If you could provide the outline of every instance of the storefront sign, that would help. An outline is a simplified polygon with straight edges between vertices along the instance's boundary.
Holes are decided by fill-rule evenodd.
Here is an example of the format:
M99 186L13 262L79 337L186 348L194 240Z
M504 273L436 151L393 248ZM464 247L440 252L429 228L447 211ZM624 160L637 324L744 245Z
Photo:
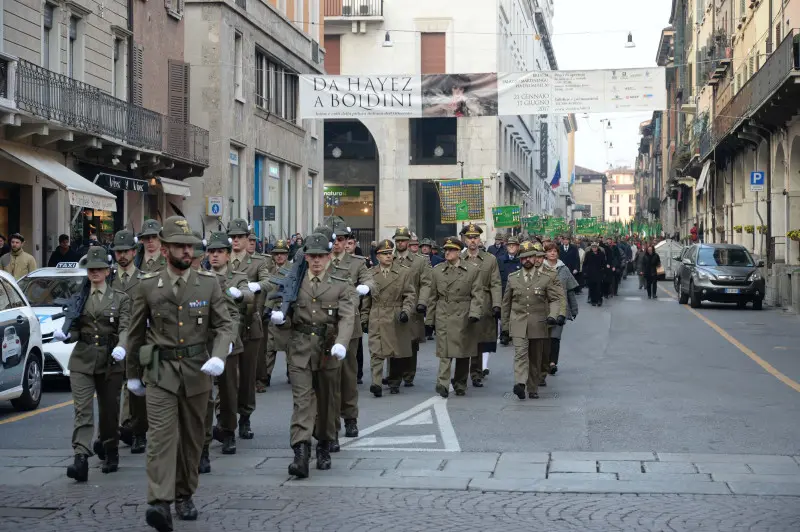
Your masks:
M352 187L348 187L326 186L324 189L324 196L339 197L360 197L361 191L359 188Z
M279 179L280 177L280 169L279 165L275 164L269 164L268 172L270 177L275 179Z
M237 150L231 149L229 152L229 162L231 165L238 166L239 164L239 154Z
M116 198L106 198L85 193L73 191L68 191L69 203L74 206L106 211L116 212Z
M505 206L495 207L492 209L494 224L495 228L517 227L520 226L520 215L521 211L520 206L515 205L513 206Z
M221 217L223 213L224 198L217 196L208 196L207 199L207 208L206 215L214 217Z
M146 181L108 174L99 174L97 184L108 190L117 190L139 192L147 192L149 189L149 183Z

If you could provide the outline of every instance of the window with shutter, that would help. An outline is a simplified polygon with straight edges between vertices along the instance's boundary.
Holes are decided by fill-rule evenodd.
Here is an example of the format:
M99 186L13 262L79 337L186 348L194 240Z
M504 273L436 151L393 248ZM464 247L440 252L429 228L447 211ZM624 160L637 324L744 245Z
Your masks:
M189 120L189 64L178 61L170 60L168 74L168 108L167 147L169 152L175 154L188 154L189 141L187 136L188 130L185 125Z
M421 74L441 74L446 73L446 37L445 33L421 33Z
M133 69L132 92L132 104L143 107L143 45L134 42L133 49Z
M330 75L340 75L341 71L341 37L338 35L324 35L324 44L326 51L324 64L325 66L326 73Z

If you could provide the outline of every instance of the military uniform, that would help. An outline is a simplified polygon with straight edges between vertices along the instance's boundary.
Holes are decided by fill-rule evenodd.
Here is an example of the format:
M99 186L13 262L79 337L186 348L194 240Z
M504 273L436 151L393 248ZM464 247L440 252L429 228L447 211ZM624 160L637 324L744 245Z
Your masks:
M285 328L280 328L271 323L267 316L263 320L263 328L267 331L265 347L259 355L257 373L256 391L260 393L266 391L266 387L270 386L272 373L278 351L286 351L290 335L289 330ZM288 255L289 250L288 241L278 239L271 251L272 254L284 253ZM288 263L282 268L278 268L276 263L273 278L283 278L290 267ZM266 301L266 306L276 309L281 305L279 300Z
M157 273L144 276L135 295L127 346L129 352L139 352L139 359L132 358L127 368L128 388L137 395L145 393L139 375L144 375L149 427L146 466L148 481L148 508L146 516L149 525L160 530L171 530L170 502L175 501L175 509L180 519L196 519L197 511L191 499L198 485L198 469L205 429L205 418L213 377L222 373L225 359L235 336L235 326L230 317L217 280L213 274L189 269L177 272L169 268ZM195 244L196 240L184 218L175 216L167 219L160 233L161 240L167 244ZM214 344L209 352L207 343L211 338Z
M342 364L340 388L338 395L340 396L340 416L337 416L337 434L340 427L340 418L345 420L345 436L350 437L358 437L357 421L359 412L358 407L358 362L357 358L359 343L362 338L362 327L360 319L353 319L351 339L347 345L347 355ZM374 287L372 272L367 268L365 258L343 252L338 256L332 253L331 258L332 275L348 279L353 286L354 308L358 312L360 301L359 286L371 291ZM333 228L333 238L352 235L350 228L338 222Z
M514 393L521 399L525 398L526 384L529 397L538 399L538 390L541 362L545 347L550 341L550 326L555 324L566 314L566 301L564 291L556 272L542 266L529 269L523 269L509 275L508 282L502 305L502 333L506 338L510 335L515 349L514 368ZM544 258L544 251L540 244L525 242L520 247L520 258L535 256Z
M301 478L307 477L312 433L318 439L317 454L317 468L330 469L330 445L337 437L336 421L338 409L336 393L339 387L341 360L346 354L346 346L351 338L355 316L354 291L349 279L333 275L329 268L315 277L309 270L302 280L296 302L291 305L291 325L287 324L279 310L272 313L272 322L292 329L287 356L294 405L291 422L290 436L295 458L289 469L289 474ZM329 241L324 235L316 233L307 238L305 254L320 255L329 253L328 245Z
M411 270L409 280L412 284L417 295L416 312L411 315L412 360L407 363L407 367L403 377L406 386L412 386L416 374L417 360L417 355L420 343L426 340L425 317L432 291L432 269L429 260L422 255L413 253L409 250L402 252L395 251L395 261ZM394 241L397 242L403 240L411 241L411 234L407 227L401 227L395 230Z
M369 296L369 303L362 311L366 316L368 321L370 361L372 380L370 390L377 398L382 396L382 378L385 359L389 361L388 384L392 394L398 393L407 362L411 361L412 354L410 317L415 313L416 294L413 286L409 279L410 269L396 262L386 268L379 264L372 269L374 284L374 292ZM393 253L394 245L391 240L382 240L375 249L377 254Z
M75 413L72 440L74 463L67 468L67 476L83 483L88 479L88 458L94 450L103 461L102 472L107 473L117 471L119 461L118 448L118 427L121 389L124 376L124 348L118 355L120 348L115 346L125 343L130 317L130 300L126 294L114 290L105 283L101 286L90 285L89 294L79 318L73 321L66 335L58 331L64 343L76 343L68 364ZM105 250L100 247L93 247L87 252L85 268L90 269L109 268ZM92 441L94 430L94 414L93 405L96 392L99 414L99 439L93 446Z
M258 283L261 289L247 309L247 324L242 335L244 350L240 356L239 365L239 389L238 393L239 437L243 439L249 439L253 438L250 422L250 417L256 407L256 375L259 354L262 350L264 334L262 320L262 316L266 295L271 286L269 279L270 275L274 270L274 263L270 257L251 254L245 252L231 253L230 265L234 271L244 273L247 277L249 282ZM229 237L249 234L249 229L246 221L242 219L236 219L230 222L227 233Z
M479 249L474 257L465 249L462 253L461 259L474 264L479 267L481 285L484 291L482 313L480 321L475 324L475 334L478 342L470 362L470 374L474 386L481 387L484 374L483 369L483 353L496 352L497 332L497 321L500 317L500 308L502 300L502 284L497 259L493 254ZM466 236L480 237L482 230L477 224L470 224L464 228L463 233Z
M427 310L426 323L435 327L436 336L436 355L440 359L436 392L445 397L449 395L450 375L452 360L456 361L455 374L452 383L457 395L465 395L469 370L469 360L473 355L477 339L475 327L482 315L485 292L480 280L480 269L470 262L460 260L456 266L447 262L437 265L433 270L433 283L431 289L430 305ZM448 238L443 247L447 249L462 249L462 244L457 238Z

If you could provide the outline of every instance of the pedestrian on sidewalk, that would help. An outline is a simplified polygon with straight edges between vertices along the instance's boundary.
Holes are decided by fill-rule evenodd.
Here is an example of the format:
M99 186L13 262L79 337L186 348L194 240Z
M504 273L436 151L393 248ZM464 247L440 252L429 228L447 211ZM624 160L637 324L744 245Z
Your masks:
M637 253L636 260L636 270L638 275L639 283L639 289L645 289L647 285L645 275L646 248L646 244L642 250Z
M647 287L648 299L657 299L657 288L658 270L661 265L660 256L656 253L653 244L648 244L644 260L643 269Z
M567 266L559 258L559 251L554 244L544 245L545 255L545 267L556 271L560 282L563 287L567 304L567 312L565 316L567 320L574 320L578 314L578 304L575 292L578 288L578 284ZM561 338L563 331L564 325L557 325L550 328L550 347L548 365L542 379L542 383L545 383L546 374L555 375L558 370Z
M585 256L583 268L584 276L589 289L589 301L592 306L602 306L603 302L603 293L602 288L607 269L606 256L600 248L598 242L592 242L589 250Z

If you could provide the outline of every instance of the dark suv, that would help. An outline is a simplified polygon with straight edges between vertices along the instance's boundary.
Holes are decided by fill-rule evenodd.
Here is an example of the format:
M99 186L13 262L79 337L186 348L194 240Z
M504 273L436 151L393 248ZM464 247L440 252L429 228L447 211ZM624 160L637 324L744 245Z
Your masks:
M725 244L694 244L682 253L681 258L675 258L681 261L676 283L680 303L685 305L688 301L693 308L699 307L702 301L736 303L740 308L744 308L748 302L752 302L754 310L761 310L765 291L765 280L758 269L764 266L763 260L756 263L745 247L739 245Z

